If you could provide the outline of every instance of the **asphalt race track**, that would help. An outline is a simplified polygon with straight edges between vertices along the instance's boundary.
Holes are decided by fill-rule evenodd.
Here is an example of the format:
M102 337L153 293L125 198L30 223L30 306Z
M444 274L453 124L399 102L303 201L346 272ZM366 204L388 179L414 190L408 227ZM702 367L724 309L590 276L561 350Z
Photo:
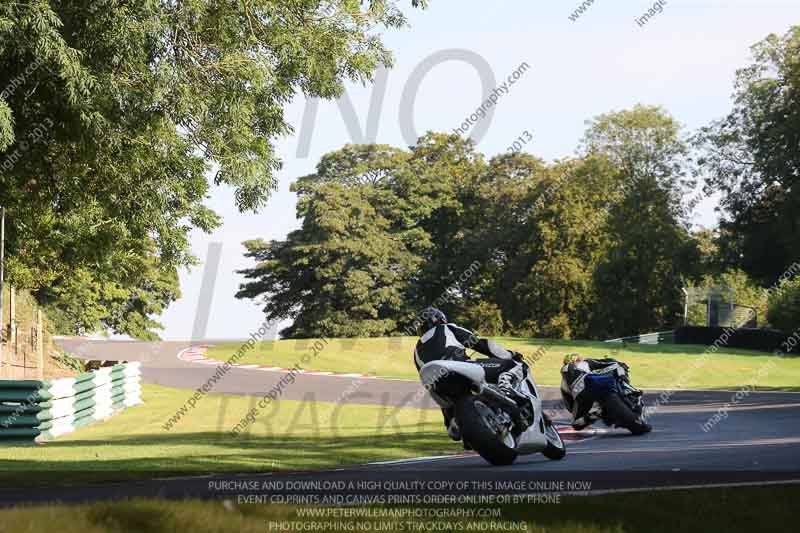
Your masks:
M57 342L76 357L93 360L121 360L142 362L143 382L178 388L197 389L216 372L217 367L194 364L178 359L177 354L191 345L184 342L165 342L87 341L79 339L62 339ZM295 383L283 390L281 398L292 400L311 400L323 402L344 402L364 404L403 405L410 407L434 407L434 403L429 397L419 394L421 387L416 381L387 379L365 379L322 376L300 375ZM281 372L264 372L241 368L232 368L230 372L213 387L216 393L262 396L286 375ZM343 399L342 394L354 381L358 381L357 391Z
M511 467L492 467L474 454L463 453L453 456L419 459L311 472L280 472L238 476L224 475L166 479L90 487L23 491L0 489L0 506L26 501L75 501L142 496L169 498L232 498L242 494L243 481L281 480L269 494L330 493L332 487L347 493L409 492L410 482L467 481L476 494L498 490L497 485L479 485L483 482L528 482L528 492L545 492L549 490L600 493L611 490L631 490L661 487L800 482L800 393L767 392L743 394L733 403L734 391L679 391L650 419L655 428L651 434L635 438L623 430L601 430L586 440L570 443L566 459L552 462L540 455L521 456ZM58 341L73 354L89 359L141 360L144 382L194 390L215 372L216 367L193 364L177 359L176 354L189 345L182 343L101 342L67 339ZM339 377L298 375L295 383L284 391L283 398L398 405L433 408L433 404L415 381L380 379L361 380L356 394L343 399L342 393L355 379ZM214 392L262 396L284 374L235 368L218 383ZM558 390L546 387L542 391L547 409L559 409ZM727 418L706 432L701 426L727 404ZM333 483L344 481L365 482L349 488ZM647 391L646 402L650 406L659 391ZM385 482L399 481L396 486L386 486ZM424 491L437 490L428 483ZM383 485L369 484L370 479Z

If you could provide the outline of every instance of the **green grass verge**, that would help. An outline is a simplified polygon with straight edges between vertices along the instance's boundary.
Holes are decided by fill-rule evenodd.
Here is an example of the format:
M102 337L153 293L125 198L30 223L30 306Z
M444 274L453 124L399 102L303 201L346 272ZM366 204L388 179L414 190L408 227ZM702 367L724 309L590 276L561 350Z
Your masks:
M704 346L676 345L622 345L583 341L557 341L511 338L496 338L497 342L508 348L523 353L529 360L536 359L534 366L535 377L540 384L557 386L560 382L559 370L565 353L577 351L588 357L612 357L628 362L632 368L633 381L638 387L653 388L722 389L753 385L762 390L800 390L800 357L777 357L771 354L733 349L724 349L703 359L704 365L680 380L686 370L708 349ZM307 365L299 364L303 356L310 353L314 340L288 340L260 342L240 359L240 363L287 367L297 365L310 369L348 373L360 373L395 378L418 379L412 356L417 338L407 337L386 338L331 339ZM209 348L209 357L227 361L239 348L241 343L224 343Z
M141 532L146 531L155 533L181 531L228 532L298 531L302 530L276 527L274 522L300 523L312 528L305 531L510 531L573 533L650 532L682 531L687 533L712 531L745 532L785 531L796 518L796 502L800 495L798 486L786 486L623 494L589 497L564 497L556 504L496 506L502 515L498 518L431 518L425 519L401 518L354 519L340 518L312 519L297 517L298 507L281 505L226 505L220 502L136 500L127 502L86 504L75 506L51 505L0 510L0 532L50 531L56 523L59 533Z
M128 409L103 422L95 424L41 445L0 447L0 484L8 486L13 483L70 482L147 478L162 474L198 474L214 472L239 472L330 467L381 460L387 460L462 451L443 432L440 412L430 410L279 400L250 426L250 433L237 438L227 433L255 403L254 398L228 395L207 396L168 432L163 425L188 398L190 391L145 384L143 389L145 404Z

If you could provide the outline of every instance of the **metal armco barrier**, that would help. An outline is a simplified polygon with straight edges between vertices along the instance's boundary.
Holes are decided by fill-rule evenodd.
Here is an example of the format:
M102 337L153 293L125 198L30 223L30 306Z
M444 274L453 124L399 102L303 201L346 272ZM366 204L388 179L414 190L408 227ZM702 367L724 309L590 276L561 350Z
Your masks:
M141 371L139 362L131 362L103 368L71 378L64 378L51 381L11 380L0 380L0 445L49 440L99 420L105 419L128 407L142 403L141 394Z

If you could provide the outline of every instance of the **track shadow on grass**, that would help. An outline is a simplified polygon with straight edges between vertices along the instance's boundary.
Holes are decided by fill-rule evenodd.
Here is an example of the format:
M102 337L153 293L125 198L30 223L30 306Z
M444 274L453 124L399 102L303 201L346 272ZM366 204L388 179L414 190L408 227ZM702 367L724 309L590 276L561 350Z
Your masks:
M291 436L278 434L234 437L226 433L210 432L170 433L127 435L106 439L55 441L44 444L41 455L34 460L0 460L0 489L18 486L69 484L147 479L179 475L196 475L232 472L261 472L335 467L391 459L461 452L460 447L448 440L444 432L421 431L423 424L395 426L381 434L342 435L330 434ZM146 457L148 451L175 449L175 453ZM117 458L127 453L131 458ZM341 427L343 433L351 428Z

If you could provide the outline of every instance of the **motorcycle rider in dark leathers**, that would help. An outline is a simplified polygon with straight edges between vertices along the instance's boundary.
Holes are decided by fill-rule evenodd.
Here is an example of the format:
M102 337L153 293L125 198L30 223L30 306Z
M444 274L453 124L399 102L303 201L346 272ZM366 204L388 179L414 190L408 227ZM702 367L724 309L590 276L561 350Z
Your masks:
M626 390L636 390L630 384L628 365L612 358L596 359L584 358L576 353L569 353L564 358L561 373L562 378L560 390L564 404L573 417L572 427L578 431L586 428L598 419L590 412L596 400L585 390L584 381L587 375L598 372L602 373L613 372L620 376L626 385ZM649 428L648 424L643 425Z

